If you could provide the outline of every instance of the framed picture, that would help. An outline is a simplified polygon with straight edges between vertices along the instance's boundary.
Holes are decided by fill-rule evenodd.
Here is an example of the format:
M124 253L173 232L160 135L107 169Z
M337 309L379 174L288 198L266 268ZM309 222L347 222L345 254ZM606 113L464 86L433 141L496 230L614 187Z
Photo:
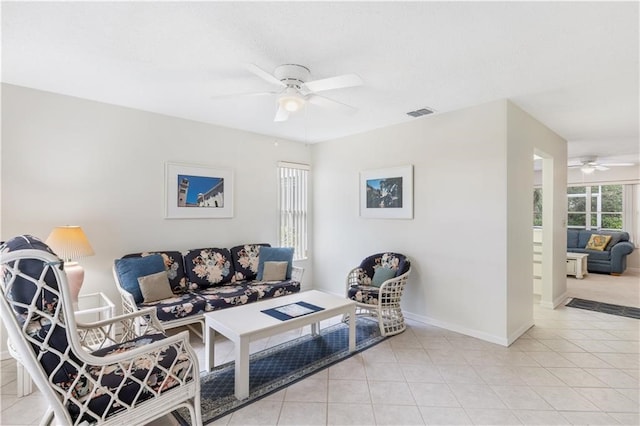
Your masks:
M360 217L369 218L413 219L413 165L360 172Z
M219 169L201 165L193 165L174 163L165 163L166 218L172 219L197 218L233 218L233 172L229 170Z

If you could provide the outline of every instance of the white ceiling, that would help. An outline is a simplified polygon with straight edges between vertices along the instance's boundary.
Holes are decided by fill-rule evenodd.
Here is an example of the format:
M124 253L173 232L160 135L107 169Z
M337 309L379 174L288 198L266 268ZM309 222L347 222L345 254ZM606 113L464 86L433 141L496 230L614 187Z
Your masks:
M289 139L313 143L420 118L408 117L406 112L428 106L441 113L504 98L508 98L569 141L569 157L592 155L613 160L639 162L639 2L314 2L130 2L100 3L92 2L2 2L2 82L10 83ZM286 122L274 123L275 96L211 99L217 95L275 89L243 67L250 62L270 72L283 63L296 63L310 67L313 80L354 72L364 80L364 86L322 92L328 97L359 108L354 116L343 116L312 105Z

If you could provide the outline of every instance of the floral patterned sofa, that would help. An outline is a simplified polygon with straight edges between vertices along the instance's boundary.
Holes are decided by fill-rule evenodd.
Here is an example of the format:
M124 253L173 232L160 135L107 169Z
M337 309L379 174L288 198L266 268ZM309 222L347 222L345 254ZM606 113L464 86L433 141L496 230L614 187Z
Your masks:
M159 319L165 328L172 328L187 325L200 336L204 336L204 313L294 293L300 292L303 269L292 265L293 249L283 248L273 248L267 243L238 245L230 249L222 248L203 248L184 251L159 251L128 254L114 261L113 274L122 299L124 313L133 312L147 308L154 308ZM158 273L158 261L166 274L170 290L159 299L154 301L158 296L145 300L141 292L137 290L133 279L145 279ZM265 262L272 260L288 261L286 274L283 280L269 281L261 279ZM193 324L201 324L199 329L192 328ZM263 248L263 263L259 255Z

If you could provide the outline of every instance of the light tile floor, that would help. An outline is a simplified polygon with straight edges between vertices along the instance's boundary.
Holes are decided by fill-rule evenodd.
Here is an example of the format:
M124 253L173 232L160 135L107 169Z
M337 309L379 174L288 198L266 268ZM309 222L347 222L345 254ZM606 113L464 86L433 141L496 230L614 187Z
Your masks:
M350 425L497 424L557 425L576 424L639 425L639 341L639 320L565 307L549 310L535 306L536 325L508 348L486 342L432 326L410 321L408 330L362 353L329 368L217 421L215 425ZM0 426L37 424L45 410L45 401L38 391L25 398L16 399L16 373L14 361L6 360L1 363L1 409ZM295 337L308 330L298 330L253 343L250 350L257 351ZM216 364L232 359L234 350L228 341L223 340L216 344ZM177 424L171 415L152 422L154 426ZM204 345L194 336L192 342L202 359Z

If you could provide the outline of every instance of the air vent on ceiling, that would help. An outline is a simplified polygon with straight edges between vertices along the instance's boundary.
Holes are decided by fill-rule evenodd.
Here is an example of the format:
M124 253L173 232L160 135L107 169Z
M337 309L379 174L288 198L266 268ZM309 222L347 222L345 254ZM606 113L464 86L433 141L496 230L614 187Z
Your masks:
M409 112L406 114L413 117L418 117L426 115L431 114L435 111L434 110L427 108L424 108Z

